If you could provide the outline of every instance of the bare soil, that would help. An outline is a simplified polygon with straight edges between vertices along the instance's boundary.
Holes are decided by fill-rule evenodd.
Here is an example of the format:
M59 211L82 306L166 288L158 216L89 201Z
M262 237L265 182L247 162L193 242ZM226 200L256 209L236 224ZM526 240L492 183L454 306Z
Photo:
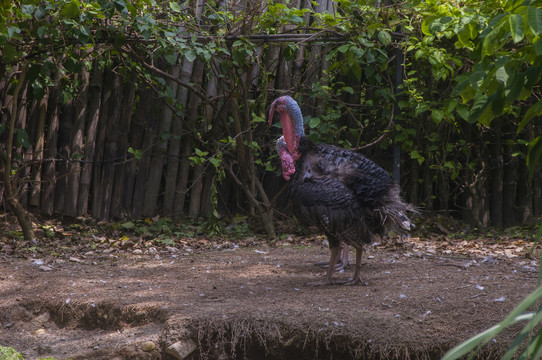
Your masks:
M242 241L238 243L227 241L199 246L154 247L144 243L128 246L95 247L96 239L73 247L69 241L52 244L42 241L37 247L42 251L23 252L16 242L0 244L0 345L14 347L28 359L51 357L62 359L176 359L166 351L174 343L186 344L191 339L198 347L187 359L438 359L450 348L474 334L502 320L536 285L538 263L525 257L530 244L516 239L508 241L449 239L410 239L370 245L364 257L364 286L335 285L314 287L305 285L324 274L324 270L314 263L328 260L329 252L322 237L289 237L277 242ZM494 340L485 348L481 358L498 357L516 333L513 329ZM353 273L351 267L343 273L336 274L337 279L345 279Z

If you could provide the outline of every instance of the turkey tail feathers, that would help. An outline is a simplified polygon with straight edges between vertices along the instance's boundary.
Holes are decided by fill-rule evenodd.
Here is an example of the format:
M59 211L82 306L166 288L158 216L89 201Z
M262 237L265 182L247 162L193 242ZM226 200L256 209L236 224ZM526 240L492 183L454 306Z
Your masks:
M377 208L372 210L373 216L381 221L377 226L381 231L376 230L377 233L382 231L385 228L396 228L401 231L409 231L415 227L413 223L407 215L407 213L419 214L419 211L415 209L412 205L403 201L399 194L399 190L397 186L393 186L383 198L382 204Z

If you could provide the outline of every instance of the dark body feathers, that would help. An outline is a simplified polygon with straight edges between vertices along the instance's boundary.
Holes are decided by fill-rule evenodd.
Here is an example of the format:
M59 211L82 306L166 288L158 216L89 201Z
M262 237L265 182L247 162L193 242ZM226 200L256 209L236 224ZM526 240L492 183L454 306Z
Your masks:
M296 171L290 183L290 195L294 209L304 223L316 226L328 236L331 246L338 246L340 239L357 248L371 241L371 234L382 234L386 226L393 223L406 230L411 226L404 214L411 208L399 198L397 187L390 175L376 164L362 155L336 146L321 144L315 145L307 137L301 137L299 149L300 158L296 163Z

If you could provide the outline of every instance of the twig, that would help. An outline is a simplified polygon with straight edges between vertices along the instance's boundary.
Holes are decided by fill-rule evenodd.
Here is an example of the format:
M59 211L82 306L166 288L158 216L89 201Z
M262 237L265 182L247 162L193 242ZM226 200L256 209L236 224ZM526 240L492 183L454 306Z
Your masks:
M394 122L394 107L392 107L392 111L391 114L390 119L386 128L378 138L372 142L359 147L354 148L350 149L353 151L357 151L366 149L371 147L377 144L387 137L392 126Z

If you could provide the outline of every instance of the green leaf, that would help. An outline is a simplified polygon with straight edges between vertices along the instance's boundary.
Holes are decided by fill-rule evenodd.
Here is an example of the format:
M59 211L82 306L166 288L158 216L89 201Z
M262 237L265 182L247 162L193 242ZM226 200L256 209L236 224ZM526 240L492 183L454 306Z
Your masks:
M541 34L542 32L542 9L533 6L529 6L527 7L526 16L527 22L531 30L535 36Z
M14 46L10 45L11 44L7 44L2 48L3 62L8 64L12 62L15 58L17 54Z
M351 64L350 69L358 81L361 79L362 70L358 62L355 62Z
M486 95L482 95L475 100L469 113L469 122L473 123L477 121L482 124L488 126L493 118L494 117L491 111L491 103L489 97Z
M432 35L431 31L430 30L431 23L438 17L435 16L430 16L426 18L425 19L422 23L421 30L422 28L422 33L425 35Z
M493 326L479 334L458 345L446 353L442 359L443 360L449 360L458 359L466 354L488 342L507 327L517 322L531 319L534 313L523 314L527 309L538 302L542 297L542 287L539 286L518 305L514 309L501 323Z
M79 14L79 9L78 4L77 6L75 2L70 2L72 3L67 4L65 8L61 10L61 15L67 18L71 19L77 17Z
M465 120L468 120L469 112L466 106L462 105L458 105L456 108L457 113Z
M425 158L420 154L418 150L413 150L412 152L411 150L410 157L412 159L414 159L418 161L419 165L422 165L425 160Z
M506 85L508 81L509 76L506 68L504 67L506 66L502 66L497 69L495 74L496 80L502 84L502 85Z
M505 89L505 94L507 102L508 101L513 101L517 99L522 91L525 80L524 74L522 73L512 73L512 80L508 80L508 84Z
M170 7L172 11L179 13L181 12L181 9L178 3L171 1L173 2L169 2L169 7Z
M216 168L218 168L221 162L221 160L214 157L213 157L209 159L209 162Z
M27 132L23 129L15 129L15 134L18 145L19 145L24 148L29 148L31 144L30 143L29 136Z
M505 22L501 19L485 36L482 43L482 56L484 57L488 55L492 55L500 49L506 40L504 32L504 26Z
M542 39L541 37L537 37L534 41L534 46L535 54L538 56L542 56Z
M430 26L429 27L430 32L433 34L445 31L453 20L454 19L450 16L445 16L439 18L432 22Z
M516 14L512 14L509 18L510 29L513 41L516 43L520 42L524 37L525 33L525 27L523 19L524 18L520 15Z
M542 102L537 102L528 109L522 119L518 126L517 130L517 134L519 134L527 124L531 121L533 117L538 116L542 114Z
M189 62L193 62L196 59L197 55L193 50L189 50L189 51L184 54L184 55Z
M129 221L128 222L124 222L120 224L120 228L121 227L125 229L130 230L135 228L135 224L133 222Z
M531 335L532 331L536 325L542 321L542 311L538 310L530 320L523 328L519 334L514 340L507 350L502 359L505 360L511 360L516 352L519 351L521 345L525 339ZM538 359L539 357L521 356L518 358L525 359ZM523 354L526 355L526 352L530 352L530 345L524 348Z
M14 35L12 34L17 34L21 33L21 29L19 27L13 26L11 26L7 28L7 30L9 38L10 38Z
M313 117L310 119L309 126L312 130L313 129L319 126L319 125L321 121L319 117Z
M443 120L444 116L444 111L440 109L433 109L431 113L433 121L438 125Z
M526 161L530 171L530 178L532 176L536 167L540 166L542 159L542 137L540 135L529 143L528 151Z
M167 54L163 56L170 65L174 65L176 63L177 59L177 54L175 53L171 54Z
M386 46L390 44L392 40L391 34L386 31L379 31L378 34L378 39L382 44Z

